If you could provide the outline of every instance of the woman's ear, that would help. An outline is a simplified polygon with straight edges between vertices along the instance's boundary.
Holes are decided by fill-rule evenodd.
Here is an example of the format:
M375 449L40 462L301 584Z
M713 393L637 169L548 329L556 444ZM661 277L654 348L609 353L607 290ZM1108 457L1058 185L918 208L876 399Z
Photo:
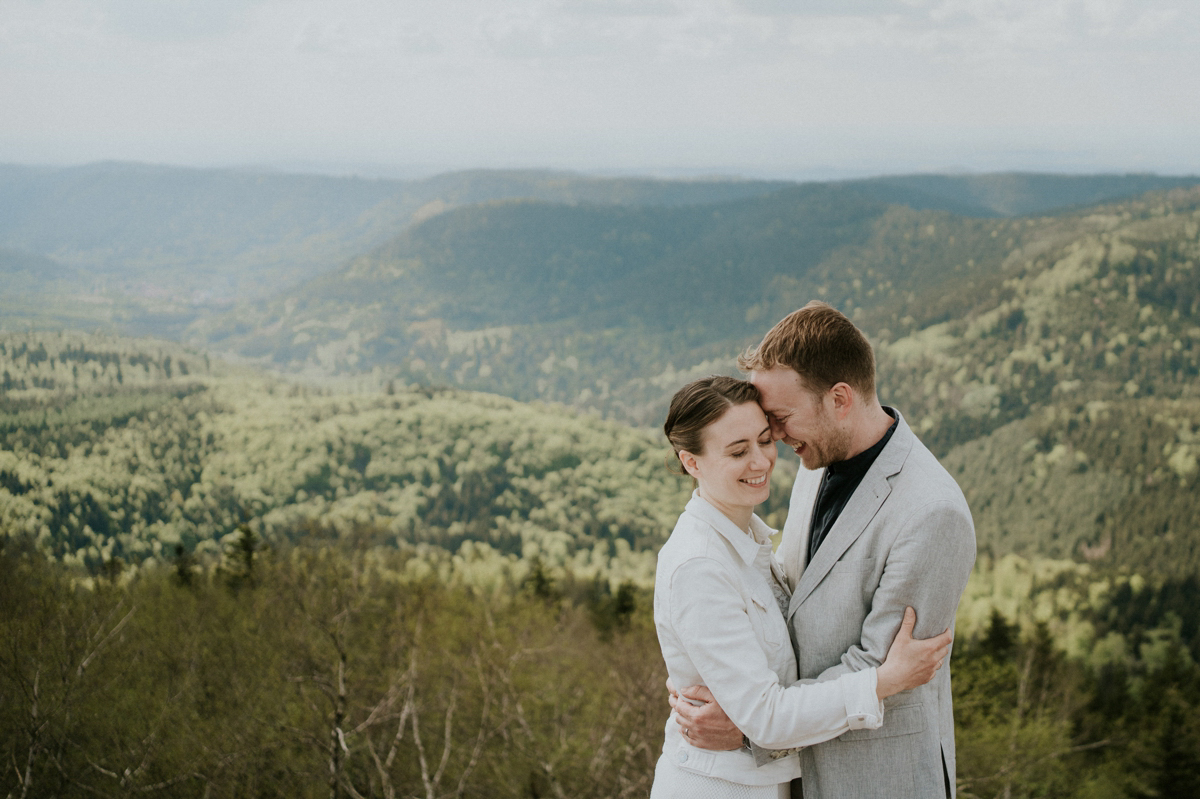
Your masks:
M681 464L685 471L694 478L698 478L698 465L695 456L686 450L680 450L677 454Z

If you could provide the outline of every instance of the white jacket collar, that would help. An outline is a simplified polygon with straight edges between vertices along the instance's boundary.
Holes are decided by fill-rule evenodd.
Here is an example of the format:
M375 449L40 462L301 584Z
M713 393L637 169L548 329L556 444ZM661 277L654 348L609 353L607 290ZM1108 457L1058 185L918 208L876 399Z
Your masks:
M768 542L775 531L764 523L756 514L752 514L750 524L751 535L740 529L724 514L699 495L697 488L685 508L685 513L690 514L711 527L730 543L733 548L746 564L753 564L762 543Z

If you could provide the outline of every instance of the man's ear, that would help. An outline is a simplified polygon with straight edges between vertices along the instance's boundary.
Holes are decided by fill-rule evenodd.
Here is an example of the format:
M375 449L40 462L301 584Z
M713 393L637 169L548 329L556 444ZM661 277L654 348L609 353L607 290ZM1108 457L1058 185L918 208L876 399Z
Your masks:
M832 409L837 418L844 419L857 403L857 397L853 389L846 382L838 382L827 392L827 398L832 404Z
M695 456L691 453L685 450L680 450L677 454L682 466L687 473L694 478L698 478L698 465Z

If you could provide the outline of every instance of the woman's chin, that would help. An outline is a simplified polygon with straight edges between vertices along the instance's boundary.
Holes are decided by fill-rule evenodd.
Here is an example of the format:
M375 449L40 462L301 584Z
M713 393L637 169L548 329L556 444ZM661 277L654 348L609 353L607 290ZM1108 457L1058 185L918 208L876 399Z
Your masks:
M769 484L755 488L746 492L747 499L747 503L753 506L761 504L769 499L770 493Z

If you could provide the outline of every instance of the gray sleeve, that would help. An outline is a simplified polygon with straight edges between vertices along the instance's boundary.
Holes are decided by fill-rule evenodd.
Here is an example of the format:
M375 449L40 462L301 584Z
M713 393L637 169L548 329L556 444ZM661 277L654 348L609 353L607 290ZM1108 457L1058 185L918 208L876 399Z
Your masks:
M917 638L932 638L953 625L958 604L974 563L976 549L973 525L969 513L958 503L942 500L928 503L916 509L901 525L901 530L887 555L883 573L872 599L871 608L863 623L860 641L843 655L840 663L827 669L816 679L823 681L882 663L901 624L905 607L912 606L918 615L913 635Z

